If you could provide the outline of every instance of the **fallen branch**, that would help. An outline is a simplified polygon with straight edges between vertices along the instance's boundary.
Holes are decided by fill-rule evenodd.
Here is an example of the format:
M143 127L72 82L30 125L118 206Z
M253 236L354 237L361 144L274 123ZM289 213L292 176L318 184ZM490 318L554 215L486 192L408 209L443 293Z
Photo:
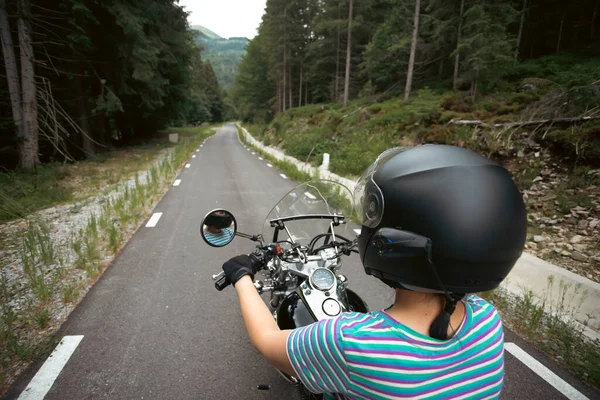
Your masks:
M487 128L506 128L519 127L531 125L539 125L561 123L574 123L596 119L600 119L600 116L582 116L580 117L547 119L541 120L533 120L516 122L493 124L489 124L479 120L456 120L452 119L448 124L471 126L479 126Z

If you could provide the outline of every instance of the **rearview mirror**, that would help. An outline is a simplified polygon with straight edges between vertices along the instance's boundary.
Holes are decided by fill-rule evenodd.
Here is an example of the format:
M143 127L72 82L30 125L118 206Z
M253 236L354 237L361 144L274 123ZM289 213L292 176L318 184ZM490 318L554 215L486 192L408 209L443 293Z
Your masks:
M213 247L223 247L229 244L235 236L237 231L237 224L235 218L229 211L222 209L217 209L208 213L204 218L201 225L201 233L202 237L207 244Z

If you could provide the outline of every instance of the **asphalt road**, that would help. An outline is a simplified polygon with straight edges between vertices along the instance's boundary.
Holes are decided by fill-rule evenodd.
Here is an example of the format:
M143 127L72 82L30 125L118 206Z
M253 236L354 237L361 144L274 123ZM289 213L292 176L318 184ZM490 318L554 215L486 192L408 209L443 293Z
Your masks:
M60 335L85 335L45 398L47 399L287 399L292 397L292 390L254 349L248 339L239 312L236 296L232 289L217 293L210 278L229 257L252 250L252 242L239 238L225 248L213 249L204 244L199 233L200 222L206 213L215 208L226 208L235 214L240 231L258 234L265 217L275 203L295 185L242 146L233 125L227 125L205 143L190 161L190 168L183 169L179 177L181 184L171 188L154 210L163 214L155 228L142 226L62 327ZM502 399L553 399L566 398L523 363L507 353L505 385ZM350 279L350 287L366 300L372 310L385 307L393 302L393 292L377 280L364 274L357 257L350 257L340 271ZM582 384L510 332L506 330L506 341L515 343L588 398L600 400L600 392ZM30 368L10 390L5 398L17 398L45 361L41 360ZM270 384L269 391L257 391L258 384Z

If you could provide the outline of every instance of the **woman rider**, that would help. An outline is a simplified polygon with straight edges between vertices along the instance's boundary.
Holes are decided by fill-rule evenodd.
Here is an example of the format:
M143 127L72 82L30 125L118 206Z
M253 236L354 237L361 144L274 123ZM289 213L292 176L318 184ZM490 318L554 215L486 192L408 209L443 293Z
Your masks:
M238 256L225 263L222 268L239 295L241 312L252 343L276 368L299 378L310 391L325 394L325 398L360 399L420 398L498 398L503 384L503 329L498 313L492 305L472 294L496 288L506 277L521 254L526 239L526 210L521 196L508 171L495 163L468 150L452 146L426 145L407 150L393 149L383 153L357 183L355 198L363 218L359 244L360 256L366 273L376 277L396 290L395 303L387 309L364 314L353 312L293 330L280 330L252 283L256 268L247 256Z
M211 244L215 246L220 246L228 244L233 239L234 231L231 227L233 220L232 216L223 211L216 211L211 213L205 218L202 236Z

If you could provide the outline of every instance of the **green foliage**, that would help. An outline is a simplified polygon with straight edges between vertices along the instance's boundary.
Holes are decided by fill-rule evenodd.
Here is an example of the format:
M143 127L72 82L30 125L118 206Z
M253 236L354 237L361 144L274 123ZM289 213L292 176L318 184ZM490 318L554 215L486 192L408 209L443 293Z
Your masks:
M71 197L71 190L58 184L61 179L66 176L66 168L58 164L50 164L41 166L32 171L19 171L4 172L0 173L0 222L4 222L12 219L25 217L32 212L51 205L69 200Z
M204 48L204 55L211 63L214 70L220 86L227 90L231 88L233 84L236 71L241 59L246 54L246 47L248 43L248 39L244 38L232 38L226 39L219 36L213 32L202 26L192 26L192 29L199 31L196 42Z

